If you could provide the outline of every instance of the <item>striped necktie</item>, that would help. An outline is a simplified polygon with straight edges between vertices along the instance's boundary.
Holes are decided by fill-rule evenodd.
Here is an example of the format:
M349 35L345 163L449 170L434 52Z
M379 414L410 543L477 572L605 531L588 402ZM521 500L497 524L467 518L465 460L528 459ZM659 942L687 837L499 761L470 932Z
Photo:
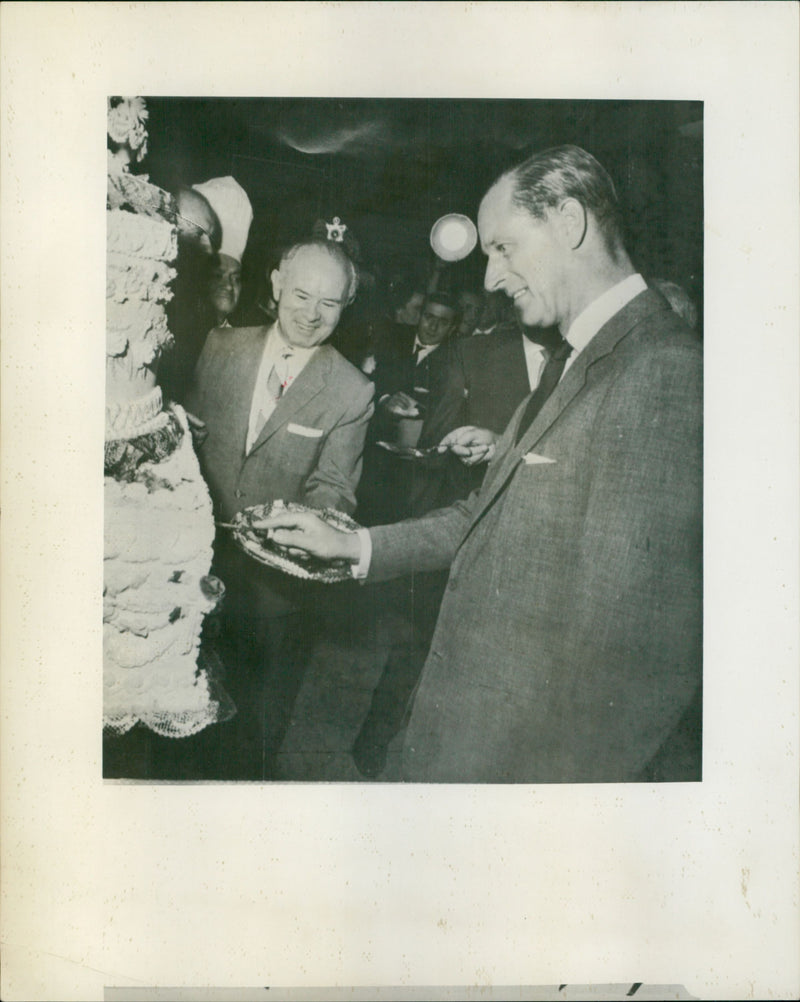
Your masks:
M277 402L283 394L284 387L275 365L273 366L269 374L267 381L267 389L271 400Z

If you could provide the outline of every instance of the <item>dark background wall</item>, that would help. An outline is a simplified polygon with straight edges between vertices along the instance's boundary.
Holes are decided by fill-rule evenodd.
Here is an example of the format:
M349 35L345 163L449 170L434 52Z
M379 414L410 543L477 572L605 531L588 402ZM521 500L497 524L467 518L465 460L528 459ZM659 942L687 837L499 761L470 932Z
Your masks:
M255 215L245 267L251 278L261 274L278 244L310 230L315 220L339 215L358 237L365 266L380 273L422 268L432 260L428 237L432 223L446 212L462 212L474 218L481 195L500 172L536 150L573 142L592 152L609 171L618 188L635 263L647 278L667 278L684 286L702 310L703 220L702 102L638 101L246 98L240 99L148 97L150 150L143 166L155 183L172 191L181 183L194 184L215 176L233 174L249 194ZM467 279L481 282L484 260L478 247L458 269Z

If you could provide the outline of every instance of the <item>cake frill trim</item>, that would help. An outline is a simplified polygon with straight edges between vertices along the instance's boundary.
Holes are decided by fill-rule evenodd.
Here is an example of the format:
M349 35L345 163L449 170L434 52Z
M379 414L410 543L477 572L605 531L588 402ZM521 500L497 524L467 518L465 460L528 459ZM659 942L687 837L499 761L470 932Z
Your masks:
M119 430L125 429L128 433L105 441L104 450L104 474L118 481L131 482L136 478L139 467L146 463L156 464L162 462L178 448L184 436L184 430L176 415L171 409L158 412L151 417L151 402L153 393L143 400L134 401L116 416L115 422ZM156 387L160 407L161 391Z
M200 647L198 658L197 677L204 679L208 689L209 700L206 706L182 711L155 709L146 710L139 708L129 711L117 708L105 714L103 723L104 731L121 737L139 723L162 737L171 738L184 738L198 733L213 723L224 723L237 714L237 707L224 687L225 671L222 662L212 649L207 645Z
M128 401L116 403L107 402L105 416L105 440L130 439L155 431L163 425L163 395L160 387L155 386L144 395Z

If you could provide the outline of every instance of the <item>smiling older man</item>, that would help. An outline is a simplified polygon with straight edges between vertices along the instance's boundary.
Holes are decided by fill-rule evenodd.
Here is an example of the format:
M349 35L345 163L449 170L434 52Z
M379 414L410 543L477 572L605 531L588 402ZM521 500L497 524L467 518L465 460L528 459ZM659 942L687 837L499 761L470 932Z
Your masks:
M342 312L355 295L356 271L345 252L335 245L314 241L296 245L286 252L271 279L279 316L272 326L211 331L198 363L187 408L207 425L208 435L200 450L200 460L221 520L227 521L241 508L280 498L353 512L366 428L372 412L373 383L325 343L334 332Z
M369 579L450 566L450 576L430 652L417 690L403 749L405 779L446 782L603 782L698 780L701 774L702 526L702 352L692 333L658 293L648 289L624 249L615 189L606 172L592 156L577 147L559 147L533 157L501 177L483 198L478 218L482 247L488 258L485 287L509 295L526 325L558 325L567 347L551 359L536 391L521 404L500 440L481 489L467 501L417 519L348 534L336 533L311 518L276 518L271 522L277 541L369 564Z
M365 435L372 412L373 383L326 343L356 292L357 272L346 252L336 243L314 240L297 244L286 251L270 278L279 316L271 326L211 330L197 365L186 409L205 424L206 437L197 451L219 521L227 522L242 508L278 499L352 512L361 469ZM305 598L303 584L262 566L240 553L222 528L216 543L215 573L226 583L229 634L238 640L238 660L253 660L259 673L265 665L275 668L276 656L287 630L288 618Z

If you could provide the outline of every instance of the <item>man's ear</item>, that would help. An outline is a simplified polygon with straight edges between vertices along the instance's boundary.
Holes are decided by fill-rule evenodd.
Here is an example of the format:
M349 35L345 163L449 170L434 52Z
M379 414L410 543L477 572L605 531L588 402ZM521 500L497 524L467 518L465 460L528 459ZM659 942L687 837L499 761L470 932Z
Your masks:
M557 212L561 231L568 247L572 250L578 249L585 239L588 222L587 212L582 204L576 198L567 198L559 205Z
M273 297L275 303L279 303L281 288L281 277L279 269L273 269L270 275Z

